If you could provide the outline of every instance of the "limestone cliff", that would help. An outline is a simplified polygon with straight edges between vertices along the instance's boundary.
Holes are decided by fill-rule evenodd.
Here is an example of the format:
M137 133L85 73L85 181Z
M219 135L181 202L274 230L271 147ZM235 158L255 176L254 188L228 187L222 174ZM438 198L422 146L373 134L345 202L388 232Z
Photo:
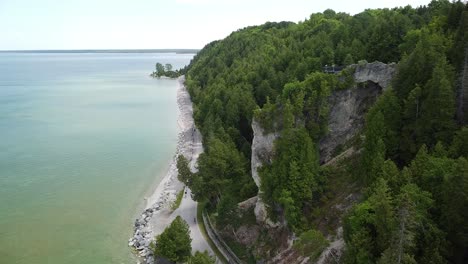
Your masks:
M396 68L396 64L386 64L379 62L374 62L361 65L353 65L355 70L353 75L355 84L347 89L334 91L329 98L330 113L329 114L328 127L329 133L319 141L320 159L321 163L325 163L333 158L339 148L343 146L351 139L357 135L364 125L364 117L367 110L375 101L382 91L388 87L395 73ZM260 190L261 181L257 170L264 164L271 163L274 153L274 141L280 136L279 132L265 133L261 126L257 121L253 120L252 125L253 133L252 154L251 161L252 177ZM255 211L257 222L272 225L271 221L267 220L265 205L262 201L260 193L256 204Z
M267 164L271 163L274 153L274 142L279 136L278 132L269 133L265 133L265 132L257 121L254 119L252 123L253 137L252 147L251 166L252 176L256 184L259 189L259 193L255 208L255 213L257 220L257 222L261 223L265 222L267 218L267 214L265 206L261 198L261 194L260 187L261 182L258 170L263 164Z
M360 65L354 65L350 67L356 67L355 72L353 76L356 83L366 82L370 81L378 85L384 89L388 87L395 73L396 67L396 63L387 64L380 62L375 62L371 63L368 63Z
M356 85L345 90L335 91L329 98L329 103L330 109L328 123L328 134L320 140L319 145L321 163L327 163L336 153L338 148L342 147L351 139L357 135L364 125L364 118L366 112L383 90L387 88L395 73L396 68L396 64L386 64L379 62L375 62L351 67L355 67L354 78Z

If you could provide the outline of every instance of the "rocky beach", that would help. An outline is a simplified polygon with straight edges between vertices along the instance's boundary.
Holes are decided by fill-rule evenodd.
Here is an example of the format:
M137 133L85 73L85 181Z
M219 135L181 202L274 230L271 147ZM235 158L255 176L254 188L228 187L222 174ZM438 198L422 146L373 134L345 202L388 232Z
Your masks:
M190 168L194 173L196 170L196 163L199 155L203 152L202 139L200 132L196 129L193 118L193 110L190 96L184 85L184 77L178 78L177 102L179 109L178 125L179 131L177 149L166 174L154 191L149 197L145 198L146 202L145 210L141 214L134 222L134 234L129 240L128 245L135 249L136 253L140 258L139 263L153 263L154 257L150 249L150 245L155 236L161 233L171 222L177 215L181 215L190 226L193 250L206 250L211 251L201 234L195 221L191 220L196 218L196 203L190 198L190 190L187 189L181 205L185 210L172 210L171 205L175 201L177 193L185 187L177 178L177 168L176 164L177 156L181 154L185 156L190 163Z

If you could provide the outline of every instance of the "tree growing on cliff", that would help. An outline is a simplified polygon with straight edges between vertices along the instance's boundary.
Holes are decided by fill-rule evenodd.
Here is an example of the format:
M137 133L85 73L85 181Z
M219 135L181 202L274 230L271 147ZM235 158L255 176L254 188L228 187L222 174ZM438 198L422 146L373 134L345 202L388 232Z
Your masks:
M308 134L307 130L303 128L299 129L294 128L284 131L282 137L275 142L276 156L272 164L263 168L260 173L265 200L272 205L276 204L281 206L284 210L286 219L289 226L296 230L302 229L304 224L304 217L302 213L303 208L315 197L319 197L321 192L319 185L320 180L319 175L318 160L315 145Z
M366 128L365 135L364 148L361 160L361 173L363 177L361 180L368 184L372 183L377 178L381 175L382 170L382 166L385 160L385 145L382 136L385 132L385 128L384 119L383 115L378 109L372 108L369 112L366 118Z
M152 246L155 257L162 257L167 259L173 262L186 262L191 255L191 249L192 251L191 243L190 232L188 224L178 215L173 222L161 234L157 236L155 242Z

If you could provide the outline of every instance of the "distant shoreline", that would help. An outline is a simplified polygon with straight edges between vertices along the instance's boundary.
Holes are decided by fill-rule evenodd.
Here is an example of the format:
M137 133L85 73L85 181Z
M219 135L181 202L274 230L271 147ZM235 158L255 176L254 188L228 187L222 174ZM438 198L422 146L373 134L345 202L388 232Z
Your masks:
M79 50L0 50L0 53L165 53L186 54L194 54L198 53L199 49L83 49Z

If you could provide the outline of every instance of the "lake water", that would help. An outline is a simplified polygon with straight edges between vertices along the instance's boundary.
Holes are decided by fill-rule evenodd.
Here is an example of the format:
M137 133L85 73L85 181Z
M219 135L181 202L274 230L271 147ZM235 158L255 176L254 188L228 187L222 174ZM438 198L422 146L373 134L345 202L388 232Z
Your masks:
M188 64L193 54L115 53L0 53L0 263L16 264L134 263L134 257L126 243L132 232L132 225L143 204L143 198L163 173L176 150L178 108L176 102L177 81L164 79L159 80L148 77L156 62L172 63L175 69Z

